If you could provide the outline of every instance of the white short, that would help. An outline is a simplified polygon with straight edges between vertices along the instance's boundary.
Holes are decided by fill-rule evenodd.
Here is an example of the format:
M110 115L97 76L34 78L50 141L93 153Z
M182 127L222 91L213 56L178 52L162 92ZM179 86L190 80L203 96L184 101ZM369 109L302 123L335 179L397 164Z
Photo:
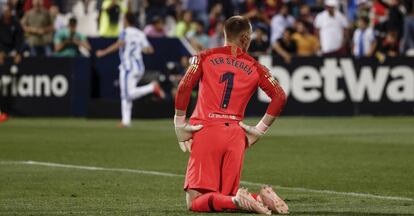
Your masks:
M133 91L135 89L142 78L144 74L144 72L139 65L139 63L132 63L132 66L130 70L124 69L126 68L121 65L120 67L119 82L121 97L123 99L131 99L128 93L129 92Z

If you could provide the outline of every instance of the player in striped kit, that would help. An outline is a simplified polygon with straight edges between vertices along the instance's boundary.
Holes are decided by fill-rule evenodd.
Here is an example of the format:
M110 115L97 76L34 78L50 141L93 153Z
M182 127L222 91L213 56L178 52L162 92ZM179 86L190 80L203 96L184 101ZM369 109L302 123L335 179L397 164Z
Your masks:
M144 33L134 26L135 17L130 13L126 13L124 20L124 24L125 28L121 31L118 41L103 50L99 50L95 53L98 58L119 50L119 52L121 63L119 67L120 73L119 81L120 85L121 99L122 119L120 127L126 127L130 126L131 120L131 113L133 104L133 100L140 98L151 93L153 93L159 97L164 98L165 94L156 80L146 85L137 87L137 83L140 81L144 74L145 70L142 53L150 54L155 51L148 41Z

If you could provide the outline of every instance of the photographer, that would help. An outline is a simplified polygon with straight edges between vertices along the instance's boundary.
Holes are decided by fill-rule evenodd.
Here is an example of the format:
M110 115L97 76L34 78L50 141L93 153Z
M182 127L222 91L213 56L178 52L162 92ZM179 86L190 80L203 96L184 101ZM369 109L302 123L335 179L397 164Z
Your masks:
M89 51L90 51L91 48L85 36L81 34L78 32L76 32L77 22L76 18L70 18L68 26L69 27L58 31L55 35L54 40L54 44L55 56L64 57L73 57L80 56L81 54L79 49L82 47Z

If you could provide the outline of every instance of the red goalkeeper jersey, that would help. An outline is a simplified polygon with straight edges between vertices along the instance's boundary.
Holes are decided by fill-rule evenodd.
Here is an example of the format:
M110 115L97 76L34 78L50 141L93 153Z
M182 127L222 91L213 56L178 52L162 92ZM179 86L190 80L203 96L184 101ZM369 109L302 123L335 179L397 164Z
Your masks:
M190 120L195 123L204 123L219 120L232 120L239 121L243 120L245 109L251 97L260 86L272 100L266 112L270 115L275 116L279 115L286 101L286 96L277 81L272 77L267 68L258 63L257 61L239 48L228 46L211 49L204 51L197 55L192 57L191 64L179 85L176 97L175 108L179 110L186 110L190 99L192 89L198 82L199 86L197 103Z

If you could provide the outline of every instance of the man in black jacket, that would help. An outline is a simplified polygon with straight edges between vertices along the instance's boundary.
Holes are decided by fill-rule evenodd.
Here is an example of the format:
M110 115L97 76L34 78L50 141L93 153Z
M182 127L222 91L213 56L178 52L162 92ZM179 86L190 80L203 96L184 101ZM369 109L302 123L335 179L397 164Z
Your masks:
M21 58L21 54L23 47L23 33L22 29L18 20L12 13L10 6L6 4L7 5L3 5L0 20L0 65L4 63L4 58L8 56L14 57L14 63L16 64L20 62Z

